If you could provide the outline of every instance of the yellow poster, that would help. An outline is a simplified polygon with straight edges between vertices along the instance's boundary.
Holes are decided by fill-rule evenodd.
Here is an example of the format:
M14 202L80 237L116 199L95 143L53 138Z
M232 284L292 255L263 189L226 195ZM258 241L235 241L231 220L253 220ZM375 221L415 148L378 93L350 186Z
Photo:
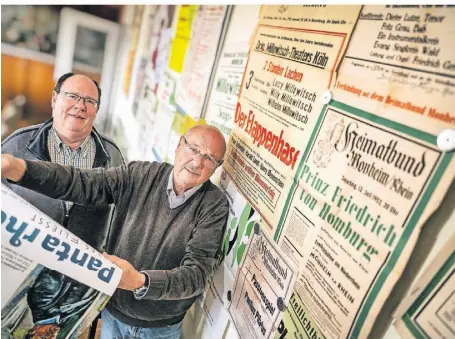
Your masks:
M197 10L198 5L180 5L179 7L176 30L175 36L171 48L171 53L169 63L169 68L179 73L181 73L183 67L186 51L191 35L191 30L193 19Z

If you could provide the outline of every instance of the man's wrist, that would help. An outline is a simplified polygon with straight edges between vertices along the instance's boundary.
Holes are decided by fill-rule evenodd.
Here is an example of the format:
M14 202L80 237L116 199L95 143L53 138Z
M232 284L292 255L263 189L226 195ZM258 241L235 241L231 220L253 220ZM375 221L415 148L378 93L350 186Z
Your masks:
M146 278L145 273L141 272L136 272L138 273L137 278L137 284L135 284L136 287L132 290L135 291L143 287L145 287L144 286L146 282Z
M14 181L19 182L22 180L26 172L27 168L25 160L18 158L16 158L17 162L16 160L17 165L14 167L16 168Z
M138 300L144 298L148 291L149 290L150 280L148 273L144 271L141 271L141 276L142 274L145 280L142 286L133 290L134 297Z

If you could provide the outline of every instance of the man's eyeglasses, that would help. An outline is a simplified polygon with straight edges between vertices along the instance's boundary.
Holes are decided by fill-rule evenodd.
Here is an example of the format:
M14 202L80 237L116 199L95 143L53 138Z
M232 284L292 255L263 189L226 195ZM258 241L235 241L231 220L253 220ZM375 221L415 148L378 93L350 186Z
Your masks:
M98 101L94 99L87 97L83 97L75 93L68 92L64 91L61 92L67 97L69 101L75 104L79 102L81 98L82 99L83 99L85 104L92 107L96 109L98 106Z
M223 161L222 160L218 161L212 157L206 154L201 154L201 150L196 147L189 144L184 135L182 138L184 140L185 152L188 155L193 156L193 159L199 157L201 157L203 161L203 166L208 168L213 169L220 165Z

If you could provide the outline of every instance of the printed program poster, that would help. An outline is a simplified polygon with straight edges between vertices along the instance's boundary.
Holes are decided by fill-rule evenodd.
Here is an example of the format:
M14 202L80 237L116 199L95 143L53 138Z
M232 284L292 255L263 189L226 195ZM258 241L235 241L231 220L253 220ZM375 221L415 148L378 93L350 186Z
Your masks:
M193 21L191 37L185 57L184 64L180 81L177 86L176 99L177 104L182 112L196 119L201 117L210 79L216 58L219 44L223 32L226 14L228 6L220 5L200 5Z
M323 92L329 88L336 68L344 51L360 10L360 6L330 6L318 8L301 5L296 6L265 6L261 8L261 15L251 47L234 116L234 122L225 160L225 168L240 190L270 226L268 232L273 232L297 168L300 159L312 132L323 104L319 99Z
M231 133L235 110L242 80L248 56L250 37L254 30L259 13L260 5L243 5L234 7L230 20L223 47L219 58L217 67L214 78L213 85L209 91L209 98L204 117L208 125L216 126L225 136L227 141Z
M299 279L295 290L312 318L315 329L328 339L343 338L366 338L381 308L401 273L412 251L424 221L434 207L434 201L439 201L453 179L455 162L453 153L442 153L436 145L436 136L377 116L348 105L332 100L329 105L324 106L302 158L275 235L275 239L284 253L299 264Z
M240 337L245 339L272 338L279 325L297 275L297 270L295 266L288 262L273 240L262 231L259 223L257 223L247 249L245 258L237 273L234 288L231 294L231 303L229 307L229 312Z
M439 6L431 5L402 6L396 5L367 6L363 8L339 72L339 76L333 88L337 101L355 104L359 108L397 122L437 135L443 128L455 128L455 34L453 29L455 20L455 8L443 5Z
M399 333L404 338L409 338L442 339L455 337L455 233L447 242L426 270L423 276L413 286L411 294L402 301L396 313L394 325Z

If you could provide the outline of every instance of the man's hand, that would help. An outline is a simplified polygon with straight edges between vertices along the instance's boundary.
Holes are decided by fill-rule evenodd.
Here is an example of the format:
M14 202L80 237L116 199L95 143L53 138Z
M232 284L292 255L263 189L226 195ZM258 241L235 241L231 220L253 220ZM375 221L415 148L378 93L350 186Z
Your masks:
M143 286L145 282L145 278L143 274L136 270L129 262L114 255L110 255L105 252L102 254L108 259L118 266L123 269L123 273L118 287L122 289L133 291L138 288Z
M1 163L1 179L5 178L11 180L15 182L20 181L24 175L26 170L26 165L24 160L15 157L9 154L2 154Z

